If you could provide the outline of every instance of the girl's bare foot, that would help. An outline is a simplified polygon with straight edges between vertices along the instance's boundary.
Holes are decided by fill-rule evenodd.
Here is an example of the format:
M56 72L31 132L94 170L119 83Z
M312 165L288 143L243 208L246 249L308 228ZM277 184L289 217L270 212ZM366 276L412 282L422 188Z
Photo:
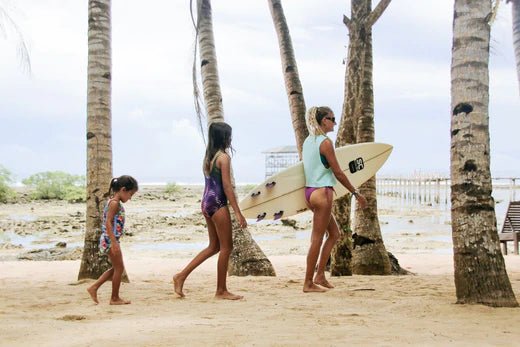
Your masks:
M224 292L217 292L215 296L215 298L219 299L232 300L239 300L243 298L243 296L233 294L227 291L222 291Z
M173 276L173 278L174 292L182 298L186 296L185 295L183 292L183 286L185 279L180 277L178 273L177 275Z
M92 286L88 288L87 287L87 292L88 292L92 300L97 304L99 303L97 296L97 288L95 288Z
M326 289L324 289L313 283L309 283L311 284L304 284L303 291L304 292L306 293L311 292L326 292Z
M316 276L314 279L314 283L327 288L331 289L336 287L329 282L328 282L324 275L322 276Z
M124 305L131 304L131 301L129 300L124 300L120 298L116 299L111 299L110 301L110 305Z

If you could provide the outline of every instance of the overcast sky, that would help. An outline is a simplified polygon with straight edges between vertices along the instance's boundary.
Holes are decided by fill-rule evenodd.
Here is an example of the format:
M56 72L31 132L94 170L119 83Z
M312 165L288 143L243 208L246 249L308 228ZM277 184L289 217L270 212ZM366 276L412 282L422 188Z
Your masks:
M113 94L112 98L114 175L132 174L141 182L202 182L201 165L204 149L193 106L191 74L194 32L191 22L188 0L112 0ZM38 172L59 170L76 174L85 174L86 159L87 0L0 0L0 6L6 6L22 32L30 52L33 72L28 76L20 67L15 36L11 30L6 37L0 37L0 164L9 169L19 180ZM395 150L379 173L386 175L410 175L417 172L449 175L450 73L453 0L394 0L373 28L376 141L392 144ZM281 68L277 39L266 0L213 0L213 17L215 40L226 121L233 126L233 144L236 150L233 162L237 182L260 182L264 176L264 149L295 143ZM346 47L348 43L348 33L342 21L343 14L350 15L349 0L284 0L283 5L292 38L307 107L315 105L329 105L339 117L343 103ZM520 142L518 138L520 126L520 100L513 53L510 5L503 4L493 27L490 69L490 119L492 172L494 176L520 176Z

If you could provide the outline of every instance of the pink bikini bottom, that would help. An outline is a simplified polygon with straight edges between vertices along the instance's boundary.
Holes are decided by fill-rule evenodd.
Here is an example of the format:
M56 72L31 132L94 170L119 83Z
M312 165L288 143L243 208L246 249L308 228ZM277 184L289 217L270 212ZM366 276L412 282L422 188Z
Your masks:
M318 189L323 188L329 189L334 192L334 188L331 186L328 186L324 187L305 187L305 197L308 203L310 203L310 197L312 193L313 192Z

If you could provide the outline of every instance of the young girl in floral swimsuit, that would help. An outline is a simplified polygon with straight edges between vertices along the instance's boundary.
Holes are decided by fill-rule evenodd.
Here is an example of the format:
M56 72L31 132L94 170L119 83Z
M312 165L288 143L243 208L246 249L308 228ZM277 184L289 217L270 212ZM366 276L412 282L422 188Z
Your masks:
M124 175L117 178L113 178L110 184L109 193L111 196L106 205L103 213L102 232L99 243L100 252L108 255L112 264L112 268L103 273L94 284L87 289L92 299L96 304L99 303L97 296L97 292L100 286L108 280L112 280L112 293L110 301L110 305L117 305L130 304L130 301L121 299L119 295L122 274L124 270L124 265L119 240L124 231L125 215L123 204L132 198L138 189L138 183L132 176Z

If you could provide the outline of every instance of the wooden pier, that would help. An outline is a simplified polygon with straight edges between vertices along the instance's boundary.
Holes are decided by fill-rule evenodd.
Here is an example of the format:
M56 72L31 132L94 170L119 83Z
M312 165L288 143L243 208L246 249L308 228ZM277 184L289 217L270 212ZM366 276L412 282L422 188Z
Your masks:
M415 204L448 205L450 198L450 191L451 181L448 177L434 176L398 177L376 177L377 195L400 198L405 202ZM516 184L520 179L517 177L498 177L492 179L493 186L493 190L500 189L504 189L509 190L509 201L515 201L518 197L520 200L520 186Z

